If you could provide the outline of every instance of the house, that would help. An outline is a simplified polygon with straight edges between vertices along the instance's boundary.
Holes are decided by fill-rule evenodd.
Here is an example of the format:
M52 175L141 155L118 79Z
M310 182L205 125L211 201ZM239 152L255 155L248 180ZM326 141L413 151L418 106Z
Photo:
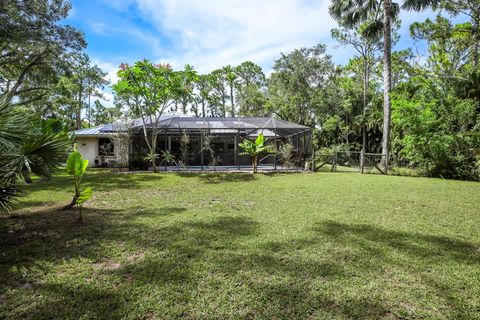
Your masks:
M263 134L271 144L278 147L283 143L291 143L294 148L294 159L299 167L312 153L312 131L309 127L270 117L210 117L206 118L186 117L175 115L163 115L158 122L159 133L157 141L157 153L161 155L163 151L167 151L177 159L177 163L182 158L181 135L188 136L188 159L185 165L205 169L215 166L233 167L250 166L252 160L247 156L241 154L239 143L244 139L255 139L259 134ZM91 128L78 130L74 132L79 152L89 161L91 166L105 166L118 158L118 146L115 146L113 136L119 132L113 123ZM130 169L148 169L149 164L144 159L148 151L144 136L142 119L136 119L129 124L130 138L128 149L128 165ZM260 160L260 164L276 167L281 164L281 160L276 155L267 155ZM147 131L152 132L152 124L146 124ZM173 164L161 163L164 169Z

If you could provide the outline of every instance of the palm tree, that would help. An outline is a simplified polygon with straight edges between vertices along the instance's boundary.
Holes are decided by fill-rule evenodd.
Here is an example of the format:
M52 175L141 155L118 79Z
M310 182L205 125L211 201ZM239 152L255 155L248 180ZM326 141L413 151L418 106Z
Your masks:
M384 110L382 145L382 154L384 154L382 166L384 167L385 173L388 171L388 163L390 136L391 114L391 109L390 94L392 86L391 61L391 29L392 21L396 20L400 11L400 5L390 0L358 0L354 1L348 0L332 0L329 10L331 16L342 24L349 28L353 28L357 27L362 23L367 22L368 26L363 30L366 37L378 37L381 33L383 36L383 72ZM402 6L403 9L419 11L429 7L436 7L440 1L438 0L404 0Z
M263 153L270 153L272 150L271 146L267 145L265 140L263 134L259 134L254 142L247 139L243 140L239 145L244 151L240 154L247 155L251 156L252 160L253 169L253 173L257 173L258 156Z
M235 71L236 69L229 65L223 68L223 72L225 73L225 79L228 85L230 94L229 95L230 100L231 108L230 112L232 117L235 117L235 106L234 102L235 98L234 94L234 90L237 80L238 75L237 75Z
M35 174L41 176L50 176L54 169L63 163L66 158L66 154L69 144L66 133L58 133L51 130L42 130L31 128L32 119L18 112L8 104L4 104L0 106L0 212L7 212L14 208L16 199L22 194L18 185L19 180L31 181L30 175Z

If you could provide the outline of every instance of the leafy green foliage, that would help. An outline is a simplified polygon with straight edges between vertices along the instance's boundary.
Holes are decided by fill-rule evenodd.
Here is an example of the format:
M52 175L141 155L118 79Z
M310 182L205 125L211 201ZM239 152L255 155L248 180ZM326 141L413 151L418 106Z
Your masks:
M184 72L174 71L169 64L153 64L150 60L137 61L134 65L122 64L118 73L119 81L112 87L115 94L116 102L125 105L129 110L129 114L134 117L140 117L142 122L144 138L147 145L154 172L157 172L157 166L156 161L157 157L152 157L156 153L157 143L157 139L160 129L159 119L168 107L173 106L180 97L185 98L187 87L191 90L190 82L195 76L195 72L188 65Z
M68 56L67 65L68 71L66 75L62 76L57 87L59 95L57 103L61 105L61 113L66 113L66 116L70 116L75 123L75 129L81 129L83 126L82 112L85 108L89 127L92 123L93 117L91 102L91 98L104 98L103 94L101 90L109 83L104 77L108 74L96 65L92 64L88 55L84 53L73 53ZM96 99L95 107L99 107L98 103Z
M30 174L34 174L49 177L57 167L62 164L66 157L66 153L69 143L67 135L62 132L57 133L47 128L32 128L32 118L21 114L17 112L16 107L9 105L0 106L0 189L4 190L0 196L3 203L0 210L10 210L13 206L15 202L15 197L22 195L17 184L19 179L24 179L28 182L31 182Z
M253 172L256 173L257 171L258 160L258 156L264 153L269 153L273 152L272 147L265 142L267 142L263 135L264 134L259 134L255 140L256 141L251 141L245 138L239 145L243 150L242 155L248 155L252 158Z
M280 118L304 125L313 125L317 122L316 116L321 107L327 108L329 105L329 86L333 84L330 80L336 71L330 57L326 53L326 45L319 44L311 48L303 48L295 50L288 54L282 54L281 58L276 60L271 76L268 83L268 95L269 99L266 104L267 110L271 113L278 114Z
M168 150L164 151L162 151L161 156L161 160L162 158L160 165L164 164L165 165L170 165L175 164L173 165L178 165L178 164L174 155Z
M84 203L89 200L92 196L93 192L91 188L85 188L80 194L76 201L76 204L79 206L83 206Z
M36 112L51 101L58 79L63 73L66 61L71 53L80 51L86 45L81 32L72 27L59 22L67 17L72 5L61 0L53 1L35 1L14 0L2 2L0 18L2 29L0 36L0 45L2 52L0 59L0 72L2 80L2 86L0 86L0 107L7 105L26 107L29 112Z
M480 145L480 136L477 132L464 130L471 126L472 120L477 116L474 101L460 100L450 96L451 100L442 102L448 104L449 114L443 113L447 111L439 107L442 103L436 100L427 101L419 95L414 99L396 95L393 101L393 110L394 138L393 145L400 157L409 160L411 164L422 169L426 175L457 179L480 180L479 163L480 158L477 151Z
M0 179L0 213L5 213L10 212L16 208L18 203L18 197L24 194L20 190L18 186L5 180L1 181Z
M287 168L288 170L293 164L293 160L292 158L294 150L294 145L289 142L285 143L282 143L279 148L278 150L278 154L280 157L282 161L283 166Z
M66 170L68 174L72 175L75 179L80 180L85 172L89 162L87 159L83 159L83 158L80 153L76 150L74 150L69 156L67 160L66 166Z
M76 205L79 210L79 214L78 221L81 222L83 221L82 214L82 208L85 202L91 198L92 194L92 189L88 188L81 190L81 183L84 175L88 166L89 161L83 158L80 153L75 149L69 156L67 160L66 167L66 171L69 175L73 176L74 182L74 195L72 200L70 204L64 207L64 209L69 209Z
M156 160L160 158L160 155L154 151L150 150L144 158L144 160L145 160L150 163L156 163Z

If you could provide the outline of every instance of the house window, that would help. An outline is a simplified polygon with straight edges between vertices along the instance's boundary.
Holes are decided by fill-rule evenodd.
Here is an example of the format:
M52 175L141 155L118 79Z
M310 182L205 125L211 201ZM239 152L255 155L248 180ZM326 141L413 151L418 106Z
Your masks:
M98 142L99 148L99 155L104 156L113 156L114 154L114 145L112 141L110 139L106 138L99 138Z

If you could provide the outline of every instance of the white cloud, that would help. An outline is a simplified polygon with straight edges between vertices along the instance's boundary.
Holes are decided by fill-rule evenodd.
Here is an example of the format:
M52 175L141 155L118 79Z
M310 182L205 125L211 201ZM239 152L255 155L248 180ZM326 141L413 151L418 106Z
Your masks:
M192 64L199 70L205 72L229 64L237 64L247 60L251 60L267 68L272 66L274 59L278 57L280 52L286 52L301 46L311 46L329 37L330 31L336 24L330 17L328 13L329 0L316 1L294 0L232 0L228 1L220 0L182 0L136 0L138 8L146 20L150 20L161 34L166 35L176 44L174 48L162 48L164 53L158 60L171 62L177 69L187 63Z
M335 48L335 42L330 36L330 30L338 25L328 14L329 0L181 0L101 0L115 11L124 14L135 7L135 13L143 21L123 19L121 23L103 22L91 22L90 27L94 32L107 36L120 33L130 39L147 47L149 51L145 57L160 62L169 62L176 68L182 68L186 63L191 64L201 72L207 72L228 64L236 65L248 59L263 67L266 73L271 72L271 68L281 52L287 53L296 48L312 46L320 42L327 44L336 63L345 63L354 53L347 47ZM416 13L402 11L401 16L403 23L401 31L403 40L408 34L408 25L415 20L423 20L434 15L431 11ZM112 57L110 61L93 61L108 73L107 77L113 85L117 80L116 73L120 62L119 57ZM124 62L134 63L125 58Z
M100 67L103 71L107 73L105 79L111 83L102 90L100 90L104 97L104 99L98 99L101 103L107 106L113 106L114 98L111 89L111 85L115 84L118 80L117 72L118 70L118 66L113 64L114 63L102 61L96 58L92 59L92 63Z

